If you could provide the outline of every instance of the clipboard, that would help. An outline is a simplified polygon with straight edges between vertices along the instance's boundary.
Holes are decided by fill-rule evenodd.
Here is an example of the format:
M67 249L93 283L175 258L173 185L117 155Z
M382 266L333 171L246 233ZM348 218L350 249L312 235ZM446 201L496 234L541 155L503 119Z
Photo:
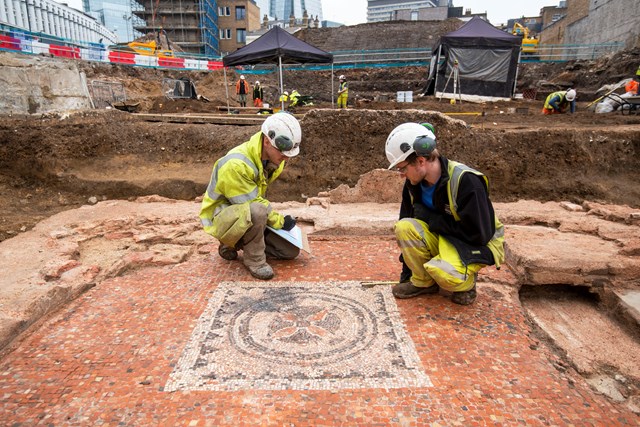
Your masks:
M275 229L269 226L266 227L276 235L284 239L295 246L303 250L308 253L311 253L306 233L297 225L288 231L283 229Z

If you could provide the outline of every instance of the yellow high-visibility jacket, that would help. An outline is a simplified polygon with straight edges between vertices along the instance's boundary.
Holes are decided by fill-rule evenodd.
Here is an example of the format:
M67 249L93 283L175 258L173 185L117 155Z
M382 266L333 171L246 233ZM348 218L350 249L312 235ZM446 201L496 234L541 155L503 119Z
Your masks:
M261 159L262 147L262 132L258 132L246 142L232 149L214 164L210 181L204 196L199 217L205 231L227 245L234 246L252 224L250 219L249 204L253 202L261 203L269 208L267 224L276 229L282 228L284 221L284 216L275 211L271 210L270 202L264 198L268 185L274 181L281 173L285 165L284 160L267 179Z
M500 267L505 258L504 247L504 226L499 220L492 206L487 204L490 199L481 197L473 198L463 206L458 206L458 200L459 196L464 199L476 190L470 187L461 188L460 184L464 174L471 173L482 179L488 196L489 192L489 180L484 174L461 163L450 160L441 155L439 160L444 170L433 195L434 205L442 206L440 213L444 219L436 224L429 224L430 232L441 234L455 246L463 262L488 264L484 254L474 252L478 248L471 244L469 234L461 228L454 230L450 221L451 216L456 223L462 221L462 217L466 217L467 227L474 229L478 235L489 235L489 223L480 219L480 215L475 212L493 210L493 234L486 244L487 249L492 253L496 267ZM414 216L414 203L421 200L422 191L420 185L413 185L407 180L404 185L400 213L400 219Z
M460 221L460 217L457 208L457 199L460 181L463 174L469 172L481 177L484 181L488 192L489 192L489 179L482 173L461 163L449 160L448 165L448 172L450 179L448 189L447 187L451 213L456 221ZM496 230L493 236L487 245L494 257L495 264L498 269L504 261L505 257L504 246L504 227L496 215L494 221Z
M341 82L339 85L339 95L348 96L349 92L348 88L348 84L345 80L345 82Z

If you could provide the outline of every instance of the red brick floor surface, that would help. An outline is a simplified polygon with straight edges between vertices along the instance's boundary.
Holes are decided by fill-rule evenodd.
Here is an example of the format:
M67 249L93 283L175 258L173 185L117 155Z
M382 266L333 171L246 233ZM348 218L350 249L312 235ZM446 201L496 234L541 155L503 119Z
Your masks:
M229 262L212 255L172 267L148 269L101 283L49 319L0 362L0 425L15 426L47 425L116 426L211 426L225 425L306 426L378 426L391 425L414 426L547 426L597 426L640 425L638 416L592 392L580 376L557 370L533 338L518 301L497 292L483 292L483 283L479 283L479 297L471 307L453 305L445 295L430 295L397 302L400 314L433 387L420 388L282 391L249 390L232 392L166 392L162 390L212 293L220 281L253 281L239 262ZM389 238L312 241L313 254L303 254L295 261L273 262L277 281L366 280L394 280L399 276L398 250Z

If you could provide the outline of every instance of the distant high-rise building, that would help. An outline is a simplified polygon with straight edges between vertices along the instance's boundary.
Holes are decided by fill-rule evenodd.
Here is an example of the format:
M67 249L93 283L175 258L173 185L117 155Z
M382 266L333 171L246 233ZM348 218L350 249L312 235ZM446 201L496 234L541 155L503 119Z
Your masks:
M84 11L110 30L116 33L119 42L126 42L134 39L141 34L133 29L132 23L131 0L83 0L82 2Z
M317 18L322 22L322 7L321 0L256 0L256 3L260 9L261 15L266 15L272 19L277 18L280 20L287 20L293 14L294 17L299 19L303 17L304 11L306 10L309 17Z
M420 11L429 8L449 8L453 7L453 0L368 0L367 15L367 22L372 22L387 21L400 19L419 20Z

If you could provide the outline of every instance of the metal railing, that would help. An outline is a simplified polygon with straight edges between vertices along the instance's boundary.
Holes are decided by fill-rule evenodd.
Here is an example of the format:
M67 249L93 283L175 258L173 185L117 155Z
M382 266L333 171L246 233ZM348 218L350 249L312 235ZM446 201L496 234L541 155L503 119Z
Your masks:
M100 109L105 108L119 102L127 102L126 93L123 84L118 82L102 81L93 80L90 86L92 99L95 107Z
M553 45L547 45L543 44L539 45L536 52L531 54L523 54L521 57L521 62L561 62L573 60L593 60L603 56L615 53L625 48L625 44L621 42L611 42L613 43L590 44L575 44Z
M9 29L5 26L0 25L0 50L22 51L23 53L46 54L53 48L48 45L54 45L58 56L107 62L109 51L117 51L118 47L66 39L39 33L35 33L23 30ZM330 52L334 55L334 68L341 69L411 66L429 66L432 52L431 46L422 48L374 50L347 50ZM521 54L521 62L560 62L572 60L591 60L623 50L625 46L622 42L594 44L539 45L535 53ZM174 57L187 59L220 61L222 59L203 55L179 52L173 52ZM322 70L332 67L324 65L287 65L286 69ZM257 74L272 72L272 67L255 66L249 71ZM2 36L6 36L4 41Z
M334 56L334 64L355 64L378 63L409 62L430 62L432 47L424 47L426 48L403 49L369 50L336 51L331 52Z

